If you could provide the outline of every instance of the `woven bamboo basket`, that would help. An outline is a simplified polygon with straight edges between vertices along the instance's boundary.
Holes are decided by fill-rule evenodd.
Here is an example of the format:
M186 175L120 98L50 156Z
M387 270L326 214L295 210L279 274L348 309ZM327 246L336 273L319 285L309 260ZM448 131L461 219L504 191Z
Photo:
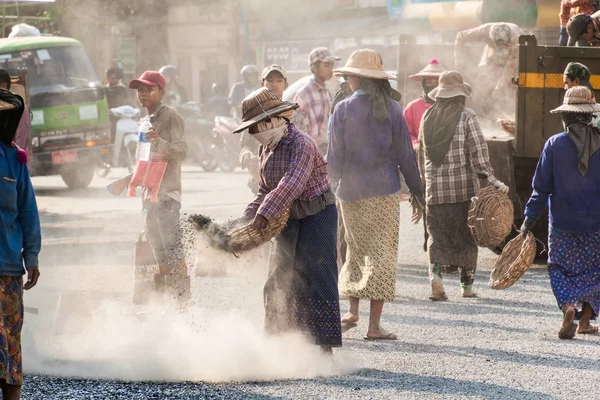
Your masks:
M533 234L530 231L525 238L521 235L519 235L507 243L498 259L490 276L489 285L492 289L505 289L511 286L520 279L521 276L530 268L534 261L536 254L536 242Z
M500 245L511 232L514 222L514 207L512 202L509 197L501 192L493 186L489 186L480 190L477 195L472 200L468 216L468 225L474 240L479 247L494 247Z
M258 247L266 243L279 235L286 226L290 212L288 208L278 216L270 220L267 226L264 230L258 230L252 227L252 222L243 223L238 220L231 221L224 224L218 224L212 221L209 217L198 214L190 216L190 220L197 229L205 234L208 244L212 247L229 252L236 253L249 251Z

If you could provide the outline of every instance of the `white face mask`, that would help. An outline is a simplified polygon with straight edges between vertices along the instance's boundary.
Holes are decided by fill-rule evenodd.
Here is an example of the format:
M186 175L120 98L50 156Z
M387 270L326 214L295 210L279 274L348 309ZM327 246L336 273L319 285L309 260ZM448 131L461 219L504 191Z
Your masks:
M270 122L261 121L257 125L258 133L250 133L260 143L273 151L277 146L283 137L287 134L288 126L285 120L282 118L273 117Z

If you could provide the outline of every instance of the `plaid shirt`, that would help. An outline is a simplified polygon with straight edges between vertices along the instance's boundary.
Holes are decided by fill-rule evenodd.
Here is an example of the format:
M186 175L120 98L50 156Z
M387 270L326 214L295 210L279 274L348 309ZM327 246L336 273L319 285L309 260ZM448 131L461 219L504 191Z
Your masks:
M561 0L561 10L559 14L560 20L560 28L566 28L568 22L571 17L580 13L583 13L587 15L591 15L596 11L596 7L595 0Z
M490 183L496 180L489 159L488 148L482 133L476 114L471 110L465 107L451 143L449 151L441 165L436 167L426 155L423 143L423 137L420 138L419 155L420 170L426 185L426 199L427 205L432 205L463 202L468 201L475 195L479 188L478 174L485 175Z
M294 101L299 104L301 110L304 115L305 120L303 125L307 128L306 132L319 143L327 138L327 127L331 109L332 99L330 94L325 86L319 86L313 77L303 88L298 91Z
M288 134L282 138L276 149L272 151L267 147L261 146L260 153L261 179L257 196L253 202L249 204L243 214L243 218L250 219L259 214L270 220L289 208L296 199L305 200L310 200L326 192L330 187L326 163L315 142L303 132L299 130L291 123L288 129Z

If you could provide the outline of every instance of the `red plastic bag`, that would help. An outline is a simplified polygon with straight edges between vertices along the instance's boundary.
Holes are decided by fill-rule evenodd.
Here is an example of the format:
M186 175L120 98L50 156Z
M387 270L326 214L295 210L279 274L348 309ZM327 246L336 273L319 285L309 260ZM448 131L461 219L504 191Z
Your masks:
M155 153L150 154L150 161L140 160L137 161L129 187L128 196L134 197L138 186L149 189L150 191L150 199L153 203L158 201L157 197L167 165L167 158L163 155Z

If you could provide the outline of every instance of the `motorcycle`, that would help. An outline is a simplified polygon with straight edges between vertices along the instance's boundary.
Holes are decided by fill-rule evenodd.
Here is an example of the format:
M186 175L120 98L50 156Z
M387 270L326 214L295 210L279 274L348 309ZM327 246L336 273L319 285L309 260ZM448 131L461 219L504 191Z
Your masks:
M218 152L217 156L219 169L224 172L233 172L239 165L239 157L241 149L239 141L240 135L234 134L233 131L239 124L238 120L234 118L222 116L216 116L213 131L213 135L218 147Z
M110 173L111 169L120 167L127 168L131 174L135 165L135 160L138 137L138 125L137 121L140 116L140 109L125 105L110 110L112 116L117 119L114 140L114 145L108 158L100 160L100 164L96 169L96 174L101 177L105 177Z
M212 172L218 168L217 151L217 147L211 130L212 126L209 120L202 115L200 107L198 103L190 101L178 107L178 111L183 118L185 123L185 137L188 148L188 152L189 156L193 162L207 172Z

